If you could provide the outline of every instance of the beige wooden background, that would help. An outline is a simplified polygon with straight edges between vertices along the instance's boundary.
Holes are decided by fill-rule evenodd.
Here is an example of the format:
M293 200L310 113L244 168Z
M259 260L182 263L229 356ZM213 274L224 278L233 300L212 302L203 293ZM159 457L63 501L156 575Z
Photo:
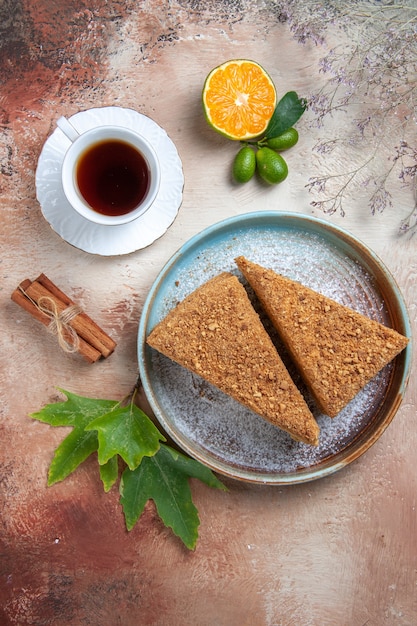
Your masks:
M324 217L312 208L306 186L310 177L338 165L313 154L312 147L328 130L311 128L308 114L300 124L300 142L288 157L290 176L281 186L263 189L255 180L242 187L231 184L230 166L237 147L209 129L202 115L200 96L205 76L212 67L230 58L251 57L268 69L281 95L290 89L307 96L323 78L317 66L323 50L313 44L299 45L267 2L131 2L22 0L16 4L4 1L0 71L1 205L1 421L0 492L2 498L0 612L1 624L209 626L411 626L417 623L416 468L416 383L413 375L404 402L391 426L367 454L340 473L313 483L286 488L254 486L228 480L229 493L218 492L196 482L191 487L202 520L196 552L188 552L160 522L151 502L132 533L126 532L116 490L104 495L93 463L88 463L64 482L47 489L46 478L51 456L65 432L28 419L28 414L59 398L58 386L83 395L120 399L132 389L137 377L136 336L142 305L152 282L165 262L189 237L223 218L256 210L280 209ZM35 169L40 152L58 117L93 107L112 105L131 107L153 118L174 140L184 165L185 185L182 207L171 229L151 247L126 256L107 258L87 254L63 242L43 219L35 194ZM110 359L91 365L62 353L44 329L9 300L11 292L23 278L35 278L41 271L47 274L117 340L118 347ZM326 219L351 231L379 254L400 284L415 328L417 263L415 238L398 236L398 226L412 204L411 193L397 185L393 209L372 217L363 198L353 195L347 200L345 218L335 215Z

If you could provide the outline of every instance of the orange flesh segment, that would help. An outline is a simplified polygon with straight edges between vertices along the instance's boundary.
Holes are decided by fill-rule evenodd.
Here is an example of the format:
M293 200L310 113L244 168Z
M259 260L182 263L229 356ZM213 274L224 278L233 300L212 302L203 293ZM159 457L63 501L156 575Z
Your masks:
M204 94L204 100L209 121L215 128L233 138L242 139L258 136L265 130L275 108L276 100L276 93L275 88L271 80L261 67L254 63L242 61L244 62L231 62L219 67L209 79Z

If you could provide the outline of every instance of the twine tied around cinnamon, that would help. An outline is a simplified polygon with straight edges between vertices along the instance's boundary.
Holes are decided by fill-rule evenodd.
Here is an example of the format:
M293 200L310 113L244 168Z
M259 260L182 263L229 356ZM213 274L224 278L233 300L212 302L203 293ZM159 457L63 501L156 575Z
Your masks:
M19 288L24 294L36 307L40 311L45 314L50 318L50 322L47 328L49 332L57 337L59 345L64 352L69 353L74 353L78 351L79 347L79 336L70 323L76 316L80 314L83 310L79 305L75 304L70 305L60 313L54 299L43 295L36 303L23 289Z
M42 272L34 281L28 278L22 281L16 289L11 293L11 299L42 324L57 337L60 347L66 352L72 353L77 352L81 355L90 363L94 363L102 357L106 358L115 350L116 342L99 326L73 301Z

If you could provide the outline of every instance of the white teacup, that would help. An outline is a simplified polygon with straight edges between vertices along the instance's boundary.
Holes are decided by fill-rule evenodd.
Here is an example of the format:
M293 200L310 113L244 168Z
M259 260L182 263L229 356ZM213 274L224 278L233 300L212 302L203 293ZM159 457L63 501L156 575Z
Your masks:
M105 225L118 225L127 223L144 214L153 203L159 190L161 171L157 155L151 144L142 136L127 128L116 126L101 126L79 133L65 117L60 117L56 123L71 142L65 155L62 167L62 183L65 195L69 203L81 216L94 223Z

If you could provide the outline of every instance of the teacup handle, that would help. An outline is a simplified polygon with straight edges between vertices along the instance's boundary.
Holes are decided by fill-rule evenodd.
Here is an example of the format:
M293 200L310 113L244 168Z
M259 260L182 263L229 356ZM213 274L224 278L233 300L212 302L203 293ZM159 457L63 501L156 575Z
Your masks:
M66 117L62 116L56 121L57 125L72 143L81 135Z

